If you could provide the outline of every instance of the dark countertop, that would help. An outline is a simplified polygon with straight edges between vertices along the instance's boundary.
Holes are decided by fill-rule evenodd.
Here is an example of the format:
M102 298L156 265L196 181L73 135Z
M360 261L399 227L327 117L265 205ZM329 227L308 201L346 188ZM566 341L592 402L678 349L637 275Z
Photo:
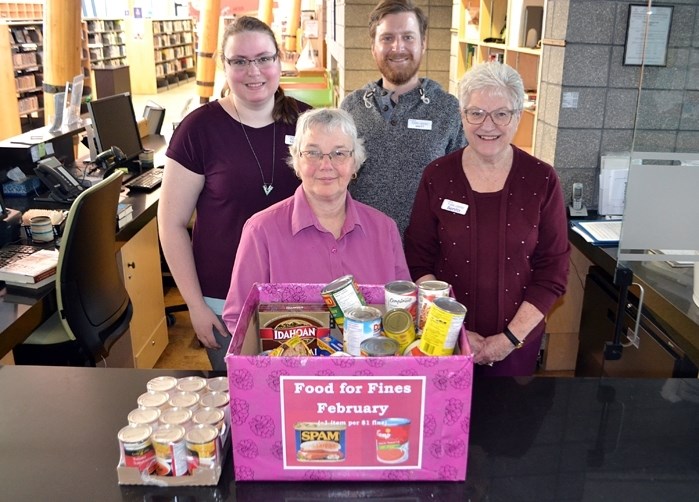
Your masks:
M73 500L132 501L157 500L237 501L354 500L360 498L393 501L530 500L544 501L579 500L691 500L699 493L699 380L589 379L540 377L527 379L496 378L477 381L474 386L467 478L465 483L382 483L376 482L236 483L232 478L233 467L229 455L218 486L168 488L118 485L116 471L119 453L116 435L149 379L164 374L179 376L203 373L123 369L0 366L0 484L5 500Z
M685 353L695 365L699 366L699 308L692 300L693 268L672 269L663 262L630 262L626 263L633 272L633 281L643 286L645 292L644 307L652 313L652 318ZM617 264L617 247L596 247L585 241L579 234L570 229L569 236L571 243L596 265L601 267L608 274L613 277ZM639 289L633 285L628 291L633 298L638 299Z

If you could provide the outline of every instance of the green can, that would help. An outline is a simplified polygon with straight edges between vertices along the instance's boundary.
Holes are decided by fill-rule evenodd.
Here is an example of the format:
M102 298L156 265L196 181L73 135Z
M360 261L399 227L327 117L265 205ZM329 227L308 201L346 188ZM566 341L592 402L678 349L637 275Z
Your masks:
M367 305L365 299L359 289L358 285L352 275L345 275L333 281L324 287L321 293L324 301L339 328L343 330L345 313L350 311L358 307Z

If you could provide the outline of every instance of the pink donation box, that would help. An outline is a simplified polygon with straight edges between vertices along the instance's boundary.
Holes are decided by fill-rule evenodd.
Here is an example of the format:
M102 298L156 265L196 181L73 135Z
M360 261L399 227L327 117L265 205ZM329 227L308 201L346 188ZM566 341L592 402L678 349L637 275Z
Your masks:
M446 480L461 481L465 479L470 418L473 359L463 328L459 340L459 355L436 357L397 356L393 357L278 357L260 356L256 312L259 303L322 303L322 284L256 284L248 296L226 358L229 379L231 432L236 480ZM384 289L380 284L359 287L369 305L384 305Z

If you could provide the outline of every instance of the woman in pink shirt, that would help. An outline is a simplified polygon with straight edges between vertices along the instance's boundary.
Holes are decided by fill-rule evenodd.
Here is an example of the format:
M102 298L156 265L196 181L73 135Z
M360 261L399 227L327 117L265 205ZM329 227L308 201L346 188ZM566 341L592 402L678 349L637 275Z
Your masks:
M397 224L385 214L371 207L353 200L347 188L367 156L351 116L343 110L326 108L307 111L299 117L289 163L302 182L294 195L252 216L245 224L238 249L222 317L229 330L233 331L245 300L254 283L328 283L343 275L352 274L360 284L383 284L395 280L410 280Z

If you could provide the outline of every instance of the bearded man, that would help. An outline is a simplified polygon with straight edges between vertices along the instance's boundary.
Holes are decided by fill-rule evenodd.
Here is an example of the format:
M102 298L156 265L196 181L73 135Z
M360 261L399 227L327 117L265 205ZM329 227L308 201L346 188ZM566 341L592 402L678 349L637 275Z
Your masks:
M369 25L371 51L382 78L346 96L341 105L354 119L367 151L367 158L355 181L348 188L355 199L372 206L391 216L397 223L402 237L408 222L416 191L424 168L433 160L464 146L466 142L457 97L447 94L438 83L427 78L419 78L417 74L426 46L427 16L410 0L383 0L370 12Z

